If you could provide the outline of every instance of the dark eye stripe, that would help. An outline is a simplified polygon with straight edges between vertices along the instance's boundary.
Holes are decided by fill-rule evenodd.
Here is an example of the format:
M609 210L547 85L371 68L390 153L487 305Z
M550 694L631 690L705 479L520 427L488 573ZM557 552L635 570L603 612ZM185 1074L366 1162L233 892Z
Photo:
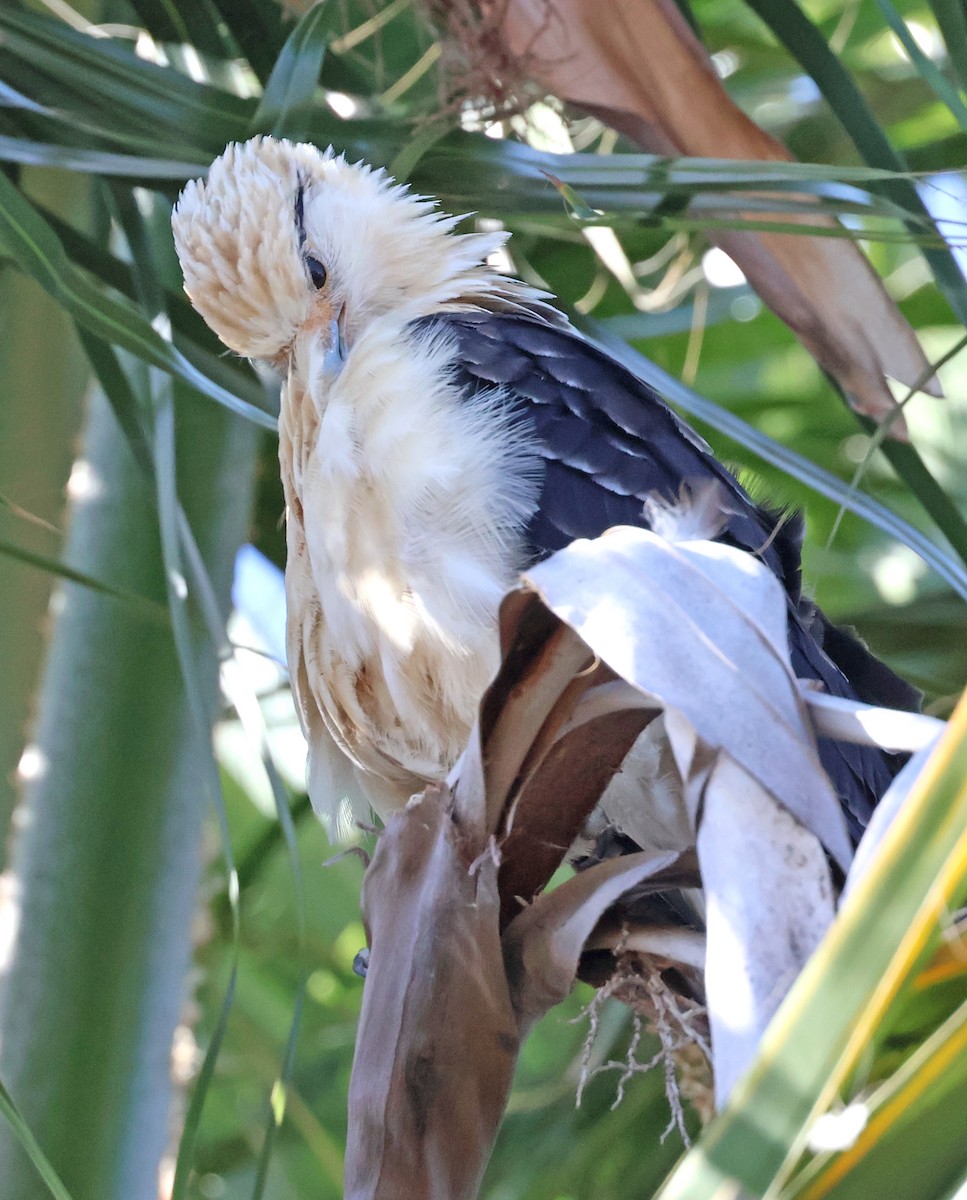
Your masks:
M304 224L304 201L305 185L300 181L295 198L295 221L297 233L300 251L306 242L306 234Z
M310 255L305 260L310 278L313 285L318 291L325 286L327 279L327 272L325 267L315 258Z

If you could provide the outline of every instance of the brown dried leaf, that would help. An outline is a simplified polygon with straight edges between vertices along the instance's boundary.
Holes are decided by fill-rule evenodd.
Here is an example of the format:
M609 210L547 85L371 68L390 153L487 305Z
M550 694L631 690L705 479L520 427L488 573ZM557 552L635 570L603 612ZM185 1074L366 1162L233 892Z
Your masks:
M550 614L537 595L525 588L510 593L501 608L502 667L481 704L481 718L472 734L468 748L452 774L456 809L465 828L480 829L480 837L498 834L502 853L499 880L502 928L547 884L638 735L660 710L595 662L588 648L566 624ZM477 814L486 811L486 823L480 827Z
M463 756L450 775L455 781L455 802L462 821L489 834L497 829L501 815L536 736L572 680L593 663L593 655L568 626L554 619L541 605L524 605L517 597L510 603L521 611L516 636L505 652L502 668L481 702L481 713L471 737L471 754L479 759L483 772L484 813L479 813L479 792L475 786L472 794L459 782L467 771Z
M499 40L498 58L508 58L552 93L595 115L654 154L790 162L788 150L753 122L733 103L719 81L710 58L672 0L486 0L479 6L490 35L489 47ZM854 244L840 239L738 231L719 233L713 237L736 261L760 296L790 327L818 362L837 379L857 410L883 420L897 408L884 377L941 394L914 333L889 296L879 276ZM782 219L805 225L830 226L835 222L819 213L814 216L784 214ZM905 437L902 417L892 424L892 436Z
M558 868L624 757L653 714L645 710L626 710L592 719L567 733L556 742L521 791L505 835L501 841L501 865L499 875L502 927L506 926L545 885Z
M633 743L660 710L595 660L583 642L526 587L508 594L500 611L500 639L505 658L481 705L481 717L451 778L457 812L464 827L481 842L494 833L500 840L499 884L502 928L541 890L559 865Z
M503 1113L521 1041L535 1019L570 992L584 942L612 902L630 887L661 889L697 883L694 855L639 855L603 863L543 897L510 925L503 947L498 930L496 855L485 854L472 862L446 789L432 787L389 820L365 878L363 902L371 949L350 1088L345 1194L348 1200L473 1200Z
M502 941L509 984L521 1033L524 1037L536 1020L570 993L586 942L608 909L630 889L655 892L699 885L697 861L693 853L646 853L623 856L599 863L538 898L506 928Z
M349 1094L350 1119L346 1161L346 1200L473 1200L503 1113L519 1048L519 1033L505 976L499 938L495 861L486 856L472 867L446 789L431 788L388 821L365 879L363 901L371 948Z

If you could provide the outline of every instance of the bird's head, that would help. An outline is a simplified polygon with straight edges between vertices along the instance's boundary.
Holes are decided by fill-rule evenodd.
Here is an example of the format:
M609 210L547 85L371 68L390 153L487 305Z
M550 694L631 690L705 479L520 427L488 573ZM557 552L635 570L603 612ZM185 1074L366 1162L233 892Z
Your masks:
M396 311L406 321L463 298L508 291L508 283L485 264L486 256L503 241L503 234L452 234L457 218L445 216L428 200L393 182L384 172L305 144L259 136L241 144L231 144L212 165L206 179L187 183L173 213L174 237L190 300L224 343L242 356L269 359L284 367L298 336L306 331L323 341L326 352L342 354L368 322Z

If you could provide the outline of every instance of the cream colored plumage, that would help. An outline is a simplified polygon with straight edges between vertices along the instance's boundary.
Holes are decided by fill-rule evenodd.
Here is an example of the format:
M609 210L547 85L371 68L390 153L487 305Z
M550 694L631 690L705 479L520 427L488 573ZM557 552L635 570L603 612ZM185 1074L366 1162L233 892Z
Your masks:
M495 609L521 563L521 530L533 505L537 466L507 433L512 419L498 392L468 415L447 375L447 348L437 337L414 341L403 332L418 317L466 308L546 313L540 294L491 270L485 259L503 242L502 234L454 235L455 221L379 172L304 144L260 138L226 149L205 180L187 184L172 218L176 243L190 300L227 346L242 355L270 360L283 374L279 458L287 503L287 645L293 689L310 750L310 793L317 809L331 806L343 782L333 742L346 754L366 795L383 815L446 772L464 745L477 703L497 663ZM317 288L306 264L323 265L326 283Z

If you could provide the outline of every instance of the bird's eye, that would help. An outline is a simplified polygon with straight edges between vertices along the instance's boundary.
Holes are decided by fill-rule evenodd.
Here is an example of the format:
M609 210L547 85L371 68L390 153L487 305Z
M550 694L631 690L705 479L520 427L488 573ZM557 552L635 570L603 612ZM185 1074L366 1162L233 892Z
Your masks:
M317 290L321 290L325 285L327 281L327 272L325 266L311 255L306 257L306 264L311 281L313 285Z

